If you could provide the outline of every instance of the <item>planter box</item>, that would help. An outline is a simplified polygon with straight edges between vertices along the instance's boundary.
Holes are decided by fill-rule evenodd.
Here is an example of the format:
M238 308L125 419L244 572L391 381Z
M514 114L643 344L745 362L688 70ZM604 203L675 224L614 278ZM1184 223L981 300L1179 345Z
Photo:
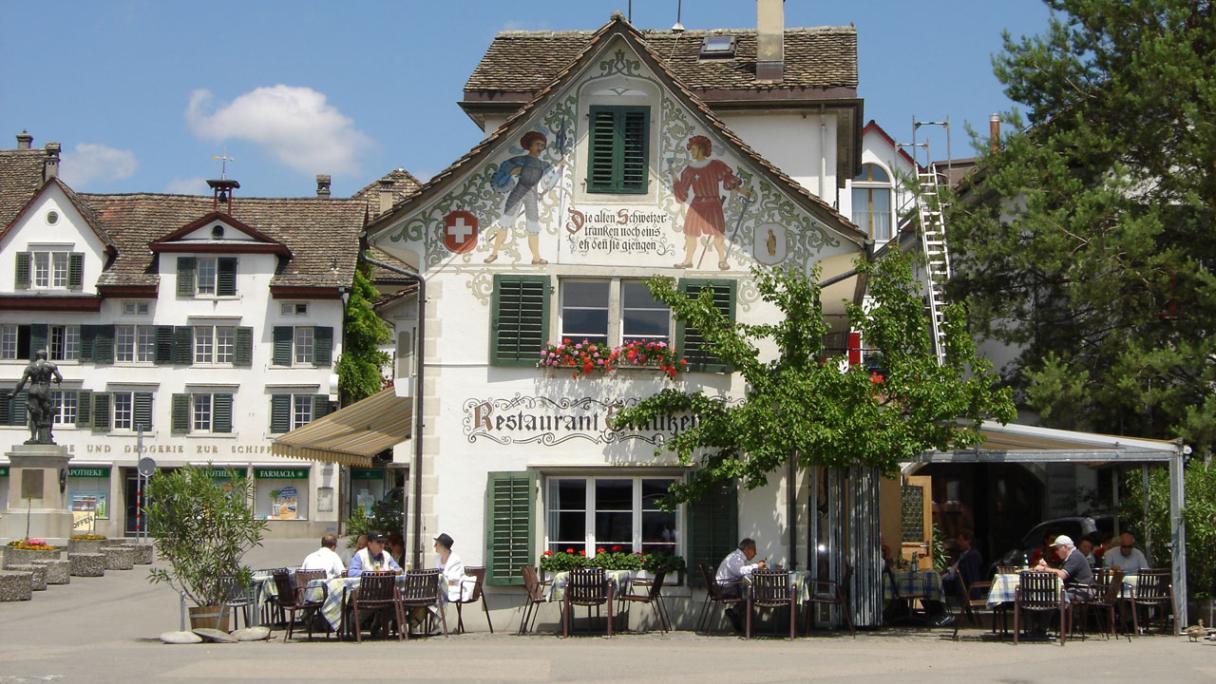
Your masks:
M125 545L119 546L110 546L102 547L101 552L106 558L106 570L129 570L133 568L135 557L135 552L133 548Z
M0 571L0 602L31 600L32 596L32 587L33 573L29 572L9 571Z
M61 558L61 550L47 551L42 551L5 547L4 566L6 568L15 565L27 565L36 560L56 560Z
M114 545L111 540L69 540L67 549L69 553L100 553L103 546Z
M100 577L104 576L106 568L106 555L101 553L69 553L68 556L70 563L70 571L72 576L81 577Z
M206 628L220 630L228 633L231 613L225 610L223 606L206 606L204 607L189 607L189 612L191 628L196 629Z

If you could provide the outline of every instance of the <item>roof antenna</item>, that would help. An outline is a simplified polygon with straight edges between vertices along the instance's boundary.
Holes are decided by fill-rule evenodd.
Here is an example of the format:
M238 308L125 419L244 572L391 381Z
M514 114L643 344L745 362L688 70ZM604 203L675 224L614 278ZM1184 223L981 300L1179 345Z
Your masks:
M628 0L627 7L627 21L632 25L632 0Z
M684 32L685 28L681 22L682 8L682 0L677 0L677 16L676 23L672 26L671 31L675 33L680 33Z

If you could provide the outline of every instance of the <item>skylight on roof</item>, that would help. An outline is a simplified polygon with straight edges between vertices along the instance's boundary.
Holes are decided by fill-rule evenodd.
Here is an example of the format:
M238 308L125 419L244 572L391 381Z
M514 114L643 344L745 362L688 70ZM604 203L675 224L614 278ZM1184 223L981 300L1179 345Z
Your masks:
M735 57L736 43L736 37L729 35L712 35L704 38L699 55L701 59L728 59Z

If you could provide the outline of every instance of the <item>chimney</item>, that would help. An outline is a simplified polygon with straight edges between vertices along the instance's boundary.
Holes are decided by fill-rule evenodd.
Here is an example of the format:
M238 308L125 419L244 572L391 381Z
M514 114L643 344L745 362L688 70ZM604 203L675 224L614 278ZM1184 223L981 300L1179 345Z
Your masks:
M990 126L990 151L995 154L999 152L1001 143L1000 141L1001 127L999 115L996 113L991 114L989 122Z
M316 177L316 195L319 197L329 198L331 194L331 176L326 174L318 174Z
M20 133L16 135L17 147L18 150L29 150L32 148L33 136L29 134L27 130L23 129Z
M57 142L50 142L45 145L44 176L44 180L48 180L52 178L57 177L59 169L61 144Z
M390 211L395 203L394 182L391 178L381 178L379 181L379 214L384 214Z
M784 29L783 0L757 0L757 54L756 77L758 81L781 81L783 77L784 55Z

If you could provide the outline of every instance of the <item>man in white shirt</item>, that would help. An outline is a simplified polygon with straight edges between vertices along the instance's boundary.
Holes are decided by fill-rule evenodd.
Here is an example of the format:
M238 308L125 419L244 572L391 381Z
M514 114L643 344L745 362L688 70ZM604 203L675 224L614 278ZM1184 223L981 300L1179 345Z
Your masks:
M1125 575L1138 575L1141 570L1151 567L1143 553L1135 545L1135 540L1132 534L1125 532L1120 535L1118 549L1112 548L1106 551L1103 558L1105 567L1111 569L1117 567L1122 569Z
M325 570L328 579L344 576L347 572L343 561L335 551L337 539L333 533L327 533L321 539L321 547L307 556L301 565L302 570Z
M757 569L764 570L767 564L762 560L755 563L751 562L757 553L755 540L746 538L739 542L738 548L725 557L718 567L715 576L715 580L725 596L737 596L741 594L741 583L743 579ZM725 613L737 632L742 632L742 621L739 615L731 608L726 608Z

